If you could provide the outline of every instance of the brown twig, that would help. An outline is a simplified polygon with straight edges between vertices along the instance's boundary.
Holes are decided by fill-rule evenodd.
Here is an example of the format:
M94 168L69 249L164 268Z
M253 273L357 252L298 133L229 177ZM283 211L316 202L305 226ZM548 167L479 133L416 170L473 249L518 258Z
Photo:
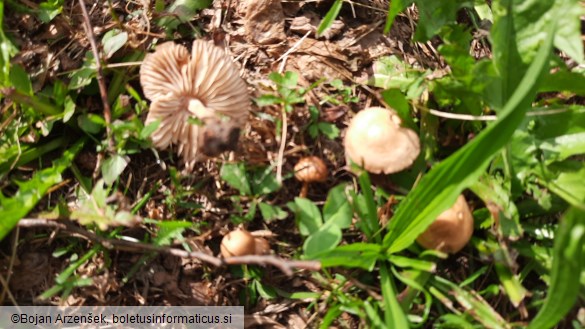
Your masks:
M109 151L113 152L114 148L114 141L111 132L111 111L108 100L107 89L105 82L101 63L101 59L93 31L93 30L84 0L79 0L80 5L84 20L84 24L83 24L86 34L91 46L96 63L97 78L101 99L103 106L104 119L106 123L106 132L108 141Z
M49 227L58 229L72 233L76 236L84 238L92 242L100 244L108 249L115 249L133 252L156 252L179 257L197 259L207 263L216 267L220 267L228 265L247 264L252 264L264 266L271 265L277 268L285 274L291 277L294 269L304 269L316 271L321 270L321 264L317 261L303 261L283 259L272 255L253 255L225 258L220 258L201 252L184 250L175 248L156 246L144 243L102 237L75 225L71 222L62 220L32 219L21 219L17 226L26 228L37 227Z

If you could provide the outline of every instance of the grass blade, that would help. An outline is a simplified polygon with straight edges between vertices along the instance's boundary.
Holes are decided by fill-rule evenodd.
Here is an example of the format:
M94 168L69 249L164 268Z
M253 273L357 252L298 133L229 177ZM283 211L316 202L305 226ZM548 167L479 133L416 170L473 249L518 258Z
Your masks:
M384 308L385 321L388 328L410 328L409 323L397 299L393 282L392 282L388 268L388 264L380 261L380 269L381 287L385 309Z
M333 24L333 22L337 17L338 16L341 9L342 8L343 0L336 0L320 24L317 30L317 35L320 36Z
M528 329L542 329L551 328L557 324L566 315L576 302L579 293L578 284L583 266L583 246L585 243L585 212L573 206L565 215L555 235L555 240L553 252L553 261L551 271L551 280L547 296L543 305L539 312L528 327Z

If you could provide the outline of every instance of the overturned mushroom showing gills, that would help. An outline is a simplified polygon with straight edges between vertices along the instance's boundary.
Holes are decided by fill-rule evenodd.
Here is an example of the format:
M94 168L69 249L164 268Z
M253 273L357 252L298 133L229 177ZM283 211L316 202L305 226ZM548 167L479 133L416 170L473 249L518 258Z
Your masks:
M439 215L435 221L416 239L419 244L427 249L434 249L449 253L458 253L469 241L473 233L473 228L474 222L472 214L464 197L460 195L454 205Z
M209 156L214 156L226 150L232 149L239 134L239 129L246 121L249 109L250 99L245 82L240 76L236 66L224 50L207 41L195 40L190 54L184 46L169 42L159 45L153 53L147 54L140 69L140 79L144 94L152 102L145 124L160 120L160 125L152 135L153 144L160 149L165 149L175 144L188 170L192 169L196 161L203 157L199 153ZM203 148L202 145L209 140L210 144Z
M405 169L412 165L420 151L420 142L418 136L413 130L401 127L401 120L393 110L377 107L371 107L358 112L352 119L346 132L344 140L346 157L355 163L371 173L378 174L382 173L387 174L394 173Z

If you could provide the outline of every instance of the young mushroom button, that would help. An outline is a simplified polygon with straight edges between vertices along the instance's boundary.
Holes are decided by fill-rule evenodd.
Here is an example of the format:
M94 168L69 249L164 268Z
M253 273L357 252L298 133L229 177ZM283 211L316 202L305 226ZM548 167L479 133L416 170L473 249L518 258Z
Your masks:
M214 156L233 147L239 134L239 129L245 124L248 114L250 99L246 84L239 74L238 69L224 50L207 41L195 40L190 54L184 46L169 42L159 45L154 52L146 55L140 70L140 79L144 94L151 102L146 124L160 120L160 125L152 135L152 141L157 148L165 149L172 145L176 145L178 153L182 157L188 171L192 169L196 161L207 156Z
M382 173L387 174L394 173L405 169L412 165L420 151L420 144L418 136L413 130L401 127L401 120L393 110L377 107L371 107L358 112L351 120L344 139L346 158L356 164L361 166L369 172L376 174Z
M304 184L303 185L300 193L300 197L306 197L308 190L308 184L315 182L323 182L327 180L328 170L326 164L319 157L313 156L305 157L300 159L294 168L295 174L295 178Z
M220 247L221 253L224 258L237 256L241 256L255 254L256 250L255 238L248 231L241 229L231 231L231 232L224 236L221 243Z
M434 249L449 253L457 253L468 243L473 233L474 220L470 209L463 195L460 195L454 205L439 215L435 221L417 238L417 242L426 249Z

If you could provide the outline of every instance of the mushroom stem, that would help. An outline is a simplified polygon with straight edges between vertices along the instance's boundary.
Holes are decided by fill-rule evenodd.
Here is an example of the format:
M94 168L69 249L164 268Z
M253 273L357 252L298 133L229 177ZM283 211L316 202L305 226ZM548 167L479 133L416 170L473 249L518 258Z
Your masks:
M308 193L308 189L309 183L304 181L300 192L299 197L304 198L306 197Z

